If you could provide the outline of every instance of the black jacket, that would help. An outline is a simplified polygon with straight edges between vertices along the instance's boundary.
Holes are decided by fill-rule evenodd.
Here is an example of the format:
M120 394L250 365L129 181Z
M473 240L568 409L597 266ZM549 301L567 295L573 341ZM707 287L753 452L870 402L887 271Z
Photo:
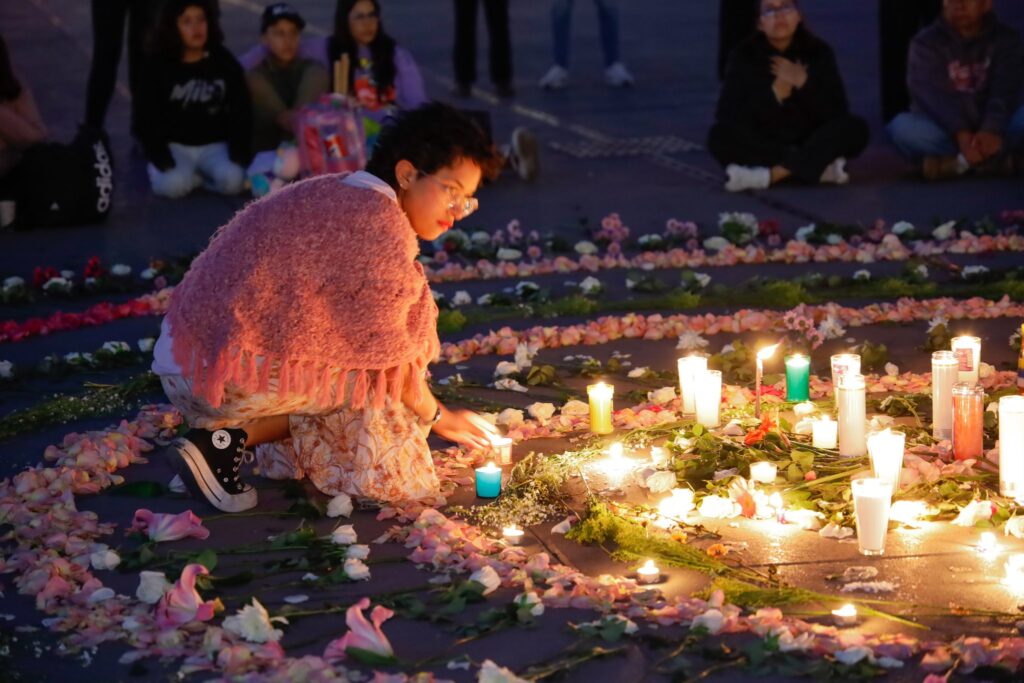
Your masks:
M772 139L793 143L800 142L824 123L849 113L848 101L832 48L815 36L801 24L797 29L791 44L785 52L777 51L760 31L737 46L730 56L716 112L716 122L726 127L738 127L760 131ZM771 72L772 59L776 55L792 61L801 62L807 67L808 77L803 87L795 90L780 104L771 89L774 78Z
M174 165L168 146L170 142L193 146L205 145L216 142L227 142L232 161L244 166L250 162L251 122L251 102L243 71L236 59L225 48L214 48L201 61L189 63L157 57L147 64L137 133L148 160L161 170L167 170Z

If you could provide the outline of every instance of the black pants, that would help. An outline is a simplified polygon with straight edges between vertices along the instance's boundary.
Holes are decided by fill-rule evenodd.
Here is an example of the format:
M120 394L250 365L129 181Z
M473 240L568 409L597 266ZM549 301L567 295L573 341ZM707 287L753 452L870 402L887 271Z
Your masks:
M482 3L489 35L489 66L491 82L496 85L512 85L512 60L510 34L508 0L454 0L455 18L455 38L453 54L455 77L458 84L469 85L476 81L476 43L477 11L478 5Z
M868 144L869 128L862 118L849 114L828 122L814 131L801 142L794 144L771 139L763 132L745 128L728 127L718 124L714 125L709 133L708 146L710 152L723 167L732 164L747 166L771 167L778 165L786 168L799 180L808 184L817 184L825 168L838 157L850 159L860 154Z
M887 122L909 108L909 95L906 82L909 45L915 34L921 29L934 21L941 11L942 0L879 0L880 67L881 101L883 120Z
M153 23L159 6L159 0L92 0L93 54L86 95L85 125L95 129L103 129L107 111L116 83L118 67L123 48L126 18L128 25L128 73L129 87L132 97L132 109L131 124L133 133L137 128L137 102L140 97L144 56L144 42Z
M757 30L759 14L760 0L720 0L719 23L718 72L720 80L723 77L729 56L734 47Z

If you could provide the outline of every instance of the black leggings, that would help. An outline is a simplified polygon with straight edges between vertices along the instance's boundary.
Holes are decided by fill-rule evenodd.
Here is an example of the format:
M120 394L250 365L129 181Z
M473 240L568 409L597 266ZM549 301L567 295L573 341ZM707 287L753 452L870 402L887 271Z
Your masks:
M455 77L459 84L470 85L476 81L476 45L477 5L482 2L489 35L489 66L491 82L495 85L512 85L512 59L509 20L509 0L454 0L455 18L455 37L453 54Z
M732 164L767 167L779 165L786 168L799 180L808 184L816 184L827 166L838 157L850 159L860 154L866 146L869 138L869 128L864 120L852 114L848 114L823 124L799 143L786 143L769 138L765 133L747 128L729 127L719 124L714 125L709 133L708 146L710 152L723 167Z

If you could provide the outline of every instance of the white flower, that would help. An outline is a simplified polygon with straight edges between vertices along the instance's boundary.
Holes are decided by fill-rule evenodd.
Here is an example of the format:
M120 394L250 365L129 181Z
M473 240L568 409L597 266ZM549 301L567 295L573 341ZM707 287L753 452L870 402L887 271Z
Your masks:
M929 276L929 270L925 264L920 264L913 270L923 279L927 279Z
M579 284L579 288L582 293L586 295L596 294L602 290L602 283L596 278L592 276L588 276Z
M847 665L852 665L870 656L872 652L869 648L861 646L853 646L835 653L835 658L840 662Z
M697 272L699 273L694 273L694 278L701 288L706 288L711 281L711 276L705 273L701 273Z
M626 287L630 290L634 289L637 283L634 279L628 278L626 278L625 283Z
M18 276L12 276L7 278L3 282L3 290L8 291L17 288L23 287L25 284L25 280Z
M831 521L821 529L819 531L819 535L826 538L844 539L854 535L854 530L850 528L840 526Z
M982 275L990 271L988 267L981 265L971 265L963 267L962 271L962 279L970 279L974 277Z
M739 224L756 231L758 228L758 221L754 214L747 212L724 212L719 214L719 227L724 227L726 224L733 223Z
M482 246L488 245L491 241L491 235L484 231L474 231L469 238L474 245Z
M560 412L562 416L577 417L583 416L589 414L589 407L588 403L579 400L573 399L566 402L566 404L561 408Z
M677 484L677 479L674 472L666 471L660 471L648 476L645 482L645 487L653 494L665 493L675 488Z
M497 255L498 260L507 261L512 261L520 259L522 255L522 251L515 249L503 247L497 250Z
M546 423L553 415L555 411L555 407L552 403L536 402L527 407L527 412L542 424Z
M300 604L308 601L310 596L303 594L296 594L283 597L283 601L289 604Z
M350 545L357 542L357 535L353 525L341 525L332 532L332 542L339 545Z
M853 279L856 281L867 281L871 279L871 274L868 270L863 269L856 271L853 275Z
M894 234L898 236L913 232L915 229L914 225L906 221L900 221L892 226L891 231Z
M729 498L715 495L704 497L697 511L701 516L714 519L734 517L740 513L740 507L733 501Z
M13 377L13 365L9 360L0 361L0 378L9 379Z
M814 635L808 632L801 633L798 637L794 637L789 629L784 629L778 636L778 645L780 652L793 652L797 651L802 652L806 651L812 647L814 643Z
M477 582L484 586L483 594L487 595L493 592L499 588L501 584L501 579L493 567L486 565L476 571L471 575L469 580Z
M359 544L354 545L350 545L346 550L346 558L353 559L364 560L368 558L370 551L369 545Z
M930 333L936 328L941 325L943 326L947 326L949 322L948 318L940 315L935 317L930 320L927 331Z
M112 598L116 595L113 589L106 587L101 587L89 595L87 603L91 605L99 603Z
M355 558L347 558L344 563L344 571L349 578L355 581L370 580L370 571L368 567L362 560Z
M522 298L529 294L539 291L540 287L536 283L528 281L521 281L515 285L515 292L518 297Z
M1024 538L1024 516L1016 516L1008 519L1004 527L1004 535L1012 535L1018 538Z
M953 525L967 527L971 527L975 526L976 522L991 519L993 512L993 503L989 501L974 500L962 509L957 517L952 523Z
M436 304L439 304L445 300L446 296L442 293L435 290L431 289L432 298Z
M592 242L586 240L575 243L574 250L580 255L590 255L598 253L598 247Z
M670 387L664 387L648 392L647 398L648 402L657 405L667 404L676 398L676 391L674 387L668 386Z
M806 242L808 238L814 234L816 230L816 224L810 224L797 229L794 237L795 241L802 242Z
M55 277L49 279L43 286L43 290L47 292L56 291L69 291L71 288L71 283L67 278L59 277Z
M932 232L933 237L937 240L942 241L951 239L955 234L955 229L956 221L949 221L942 224L935 228Z
M885 364L885 372L887 376L895 377L899 375L899 370L898 366L890 362Z
M473 300L469 293L464 290L460 290L455 293L452 299L452 304L455 306L462 306L471 304Z
M712 635L719 633L724 625L725 618L721 611L717 609L710 609L705 612L694 619L691 624L691 629L703 627Z
M152 351L155 345L155 338L152 337L148 337L137 340L137 345L140 352L144 353L148 353Z
M131 348L126 342L120 341L107 341L102 346L102 350L111 354L117 354L130 352Z
M326 513L328 517L332 518L341 516L350 517L353 510L353 503L351 497L344 493L340 493L332 498L328 504Z
M805 530L816 531L821 528L821 520L824 516L821 512L805 509L793 509L786 510L784 514L785 522L794 524Z
M125 264L115 264L109 269L112 276L122 277L130 275L132 271L131 267Z
M544 605L540 597L535 593L531 591L523 593L516 597L514 602L518 608L529 608L529 613L533 616L541 616L544 612Z
M115 552L103 544L90 554L90 563L93 569L98 570L111 570L117 567L121 561L121 557Z
M649 372L649 368L645 366L641 367L637 367L630 370L627 374L628 378L640 378L644 376Z
M519 371L525 370L531 367L535 356L537 352L537 348L532 348L525 343L519 343L516 348L514 355L514 361Z
M505 377L519 371L519 369L515 363L510 361L500 361L495 368L493 375L496 378Z
M523 386L516 380L509 378L503 378L496 381L493 385L496 389L524 393L528 393L528 388Z
M719 251L728 247L731 243L725 238L721 236L715 236L707 238L702 242L705 249L713 251Z
M826 238L826 243L830 245L838 245L843 241L841 235L834 233L830 233Z
M477 678L478 683L527 683L527 681L516 676L513 672L506 668L499 666L491 660L488 659L483 662Z
M84 361L85 357L82 353L78 352L70 352L64 355L64 361L69 364L74 365L80 364Z
M551 529L551 533L560 534L565 534L568 532L572 525L573 518L571 517L566 517L563 521L555 525Z
M162 598L165 593L173 588L172 584L168 582L164 573L155 571L140 571L140 582L136 592L136 597L143 602L149 604L156 604Z
M142 279L149 280L154 279L158 273L156 269L149 267L140 272L140 276Z
M511 429L515 428L524 424L525 420L523 411L518 409L510 408L506 408L498 414L496 421L498 425L506 426Z
M288 623L287 619L280 617L270 618L268 612L258 600L254 597L251 604L245 606L236 613L224 619L223 624L224 630L249 642L258 643L277 642L283 634L281 630L273 628L272 622Z
M679 337L676 348L678 350L690 351L691 350L698 350L708 346L709 342L700 334L692 330L685 330Z
M829 315L820 323L817 329L818 333L826 340L842 338L846 333L846 330L834 315Z

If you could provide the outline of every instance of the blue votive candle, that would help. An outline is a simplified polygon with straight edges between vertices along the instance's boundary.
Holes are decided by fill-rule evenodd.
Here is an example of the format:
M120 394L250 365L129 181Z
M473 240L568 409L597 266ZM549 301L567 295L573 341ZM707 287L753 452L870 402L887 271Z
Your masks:
M476 492L477 496L483 498L495 498L501 493L502 469L490 461L486 466L475 469Z

